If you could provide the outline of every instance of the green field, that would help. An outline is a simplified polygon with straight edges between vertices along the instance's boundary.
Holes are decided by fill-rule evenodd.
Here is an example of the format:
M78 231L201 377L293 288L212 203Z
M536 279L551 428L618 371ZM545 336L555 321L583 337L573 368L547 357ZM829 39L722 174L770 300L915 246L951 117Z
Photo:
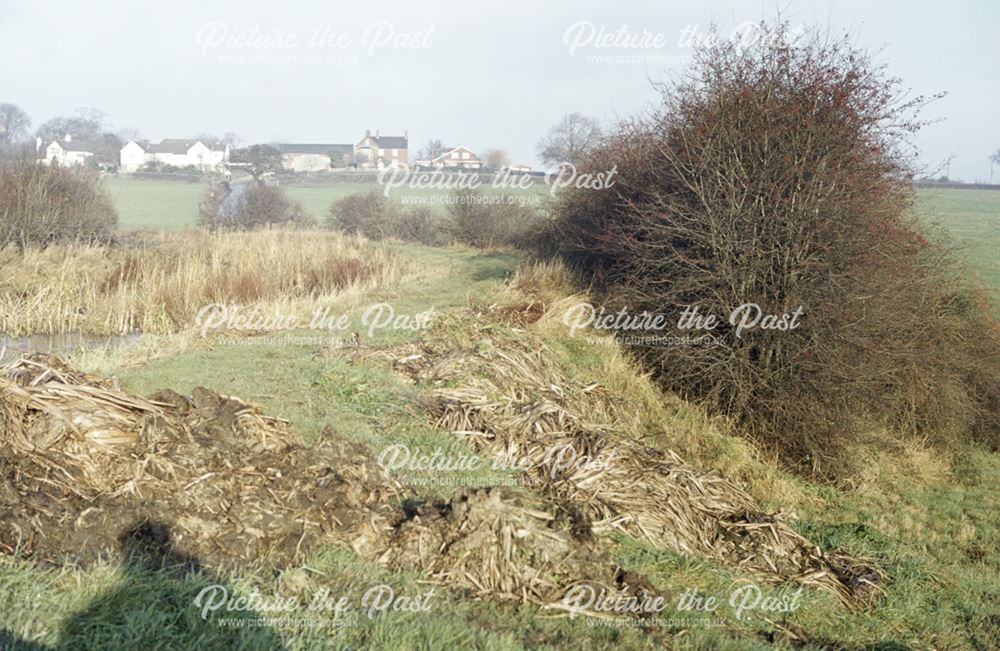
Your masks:
M167 180L133 179L122 177L108 177L105 183L119 210L120 224L123 229L176 228L194 225L197 219L199 201L205 189L204 183L181 180ZM374 182L345 181L325 183L285 183L281 185L292 199L301 203L306 212L322 222L334 202L348 195L381 190L381 186ZM423 205L439 213L445 211L448 192L432 189L393 188L389 196L404 205ZM514 190L509 192L534 206L548 198L547 187L539 182L538 187L528 190Z
M971 266L971 270L1000 302L1000 191L985 190L932 189L922 188L918 190L918 210L923 217L941 224L960 248Z
M1000 299L1000 192L984 190L932 189L920 188L918 192L918 210L922 218L941 224L969 262L971 271L988 287L992 295ZM125 229L176 228L194 225L197 217L199 200L204 188L204 184L179 181L136 180L112 176L105 182L118 207L121 227ZM288 184L284 186L291 197L300 202L308 213L322 221L333 202L349 194L367 192L380 187L373 182L348 181L323 184ZM439 212L446 209L440 201L445 193L435 190L396 189L390 195L402 203L422 199L432 202L427 206ZM535 190L519 192L528 200L545 200L548 196L544 185Z

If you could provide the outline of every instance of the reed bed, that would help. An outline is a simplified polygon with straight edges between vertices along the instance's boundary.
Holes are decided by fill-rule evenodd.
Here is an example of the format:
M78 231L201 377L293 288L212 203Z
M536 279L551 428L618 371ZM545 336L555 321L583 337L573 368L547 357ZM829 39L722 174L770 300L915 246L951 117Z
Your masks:
M96 335L116 335L136 332L168 334L192 325L201 307L214 303L259 307L266 315L278 312L308 316L308 309L314 301L390 286L400 278L402 265L395 254L360 237L331 232L277 228L257 231L211 233L203 231L162 232L125 245L67 244L0 250L0 331L10 336L80 332Z

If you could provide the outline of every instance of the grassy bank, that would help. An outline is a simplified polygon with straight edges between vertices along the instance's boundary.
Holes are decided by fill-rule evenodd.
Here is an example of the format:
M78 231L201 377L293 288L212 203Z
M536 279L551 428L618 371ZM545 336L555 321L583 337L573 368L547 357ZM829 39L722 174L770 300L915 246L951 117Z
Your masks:
M357 347L374 350L416 342L503 349L506 341L518 341L550 359L569 381L599 388L607 407L586 417L647 435L650 445L678 451L688 462L720 470L744 484L768 508L795 512L794 527L826 550L838 549L871 557L888 574L884 595L872 606L852 613L827 594L808 589L795 612L737 614L726 603L715 612L675 610L684 590L724 600L749 577L703 556L655 548L632 537L613 534L608 541L618 561L628 570L644 574L671 596L669 620L642 627L557 616L536 606L497 602L440 588L429 613L386 613L342 626L285 623L235 629L216 618L202 620L191 603L201 588L219 582L240 593L300 594L307 599L321 589L359 599L358 588L383 582L408 595L427 588L421 577L358 560L349 550L329 548L309 557L301 565L275 573L265 566L213 573L152 572L110 559L92 568L41 568L3 556L0 571L5 597L0 602L0 626L13 635L60 648L337 648L521 648L838 649L985 649L1000 646L1000 570L994 550L1000 545L1000 518L995 507L1000 496L1000 463L995 456L973 448L943 456L915 446L871 456L866 472L850 490L809 483L784 473L743 441L725 434L725 426L654 387L609 339L570 337L559 323L560 300L568 291L557 268L512 275L520 259L511 253L404 246L398 253L416 271L392 283L364 288L345 309L360 340L325 344L265 341L258 337L195 340L185 349L135 358L127 354L80 360L91 368L116 369L127 387L142 394L165 387L188 393L199 384L258 402L272 415L286 417L307 440L316 440L326 426L377 451L392 443L469 454L472 448L432 423L420 396L431 387L405 380L377 357L356 357ZM400 315L435 308L441 316L432 330L365 329L359 324L366 303L388 301ZM535 300L551 306L550 314L521 319ZM428 496L448 494L454 487L434 483L416 490ZM473 471L459 478L470 483L483 478ZM764 588L764 595L778 596L777 588Z

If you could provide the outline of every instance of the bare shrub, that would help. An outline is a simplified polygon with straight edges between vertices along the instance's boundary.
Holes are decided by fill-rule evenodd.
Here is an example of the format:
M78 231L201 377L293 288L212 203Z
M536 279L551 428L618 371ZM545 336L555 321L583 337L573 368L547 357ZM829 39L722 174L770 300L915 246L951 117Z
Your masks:
M917 225L912 215L912 154L908 137L921 126L916 114L924 99L904 99L899 84L848 42L818 35L794 40L785 26L761 26L762 38L748 48L729 42L698 52L693 74L678 84L661 87L663 105L648 118L625 124L589 156L581 171L599 172L617 166L619 180L607 191L574 190L564 193L548 244L597 289L608 307L676 315L688 305L724 318L713 333L727 345L715 347L635 348L665 386L733 417L748 434L779 452L788 461L823 475L851 473L848 446L880 428L948 440L952 436L996 437L1000 428L997 324L955 265L951 252ZM757 303L767 313L788 313L802 305L801 327L787 332L750 330L738 337L725 317L743 303Z
M290 199L281 188L256 181L245 185L233 196L228 185L211 185L204 194L199 207L199 223L206 226L240 230L248 230L273 225L290 225L307 227L315 224L314 220L306 214L299 203Z
M422 207L403 209L381 192L374 190L369 192L349 195L337 201L331 206L327 220L327 227L342 230L351 234L358 233L375 240L389 239L391 238L430 245L441 245L447 243L451 238L448 226L445 220L436 215L429 209Z
M404 241L416 242L427 245L434 246L444 245L451 241L450 225L444 218L425 207L414 207L400 211L398 221L395 228L396 237Z
M453 217L456 239L471 246L482 247L504 246L527 247L542 230L546 219L542 213L523 204L516 196L504 194L491 195L472 190L461 190L452 194L448 209Z
M358 233L377 240L393 237L399 209L392 201L381 192L373 190L366 193L357 193L346 196L333 203L328 213L327 226L352 234Z
M118 216L113 204L102 188L97 174L90 170L41 165L32 160L19 159L0 164L0 248L11 243L23 249L27 245L47 245L52 243L76 241L89 242L110 241L113 237L117 226Z
M199 202L199 212L198 221L199 225L205 226L213 229L222 226L223 219L222 214L223 207L227 198L231 193L231 185L227 182L220 183L212 182L203 194Z

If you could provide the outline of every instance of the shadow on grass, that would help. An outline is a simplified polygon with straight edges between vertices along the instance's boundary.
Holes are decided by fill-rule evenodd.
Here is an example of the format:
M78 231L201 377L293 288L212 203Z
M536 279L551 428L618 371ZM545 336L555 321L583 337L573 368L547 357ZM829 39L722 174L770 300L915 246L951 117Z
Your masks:
M118 587L96 599L66 622L56 646L50 647L23 639L0 628L0 651L22 651L100 649L206 648L219 649L286 649L279 635L261 624L261 615L250 610L234 611L219 610L221 617L202 618L200 609L195 605L195 598L206 587L216 585L226 588L229 595L234 594L221 580L206 571L197 559L173 549L169 525L146 519L123 533L119 539L122 548L125 576Z

